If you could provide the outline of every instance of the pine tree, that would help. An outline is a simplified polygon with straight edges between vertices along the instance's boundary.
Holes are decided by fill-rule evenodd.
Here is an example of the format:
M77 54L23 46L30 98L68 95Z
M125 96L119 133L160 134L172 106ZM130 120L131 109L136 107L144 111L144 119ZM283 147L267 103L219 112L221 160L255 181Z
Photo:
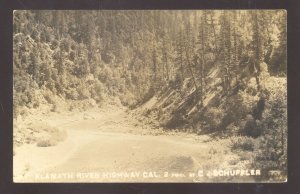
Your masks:
M269 65L271 73L275 74L276 75L282 75L280 76L286 75L287 61L287 13L284 11L278 11L277 19L278 20L272 24L276 26L277 26L278 30L279 30L278 41L277 45L272 48L274 49L272 53L271 55L270 53L269 60Z
M208 29L207 22L207 12L203 10L203 14L201 16L201 22L199 26L198 42L197 40L198 46L199 60L197 61L199 69L200 79L201 101L201 105L203 105L203 98L205 90L205 75L206 59L206 55L208 32L207 27Z
M232 56L231 51L232 47L231 42L231 25L229 15L227 11L223 11L221 17L221 24L220 22L221 28L221 48L223 65L222 69L223 71L222 79L224 92L227 93L230 86L230 75L233 68L232 67L232 62L231 60Z
M183 42L184 42L184 53L186 64L190 74L192 77L193 83L196 90L197 92L199 88L197 82L197 81L192 68L192 59L194 52L194 47L193 36L191 32L192 32L191 27L189 15L187 16L185 23L185 30Z
M237 15L237 11L233 11L232 22L233 20L233 35L232 33L233 38L233 42L232 47L233 45L232 52L232 64L233 68L232 68L235 73L235 79L236 83L238 82L239 64L239 55L238 51L239 47L237 27L238 26Z
M171 48L169 36L168 36L166 32L163 38L162 55L163 55L162 57L164 66L163 71L163 77L166 77L166 80L169 81L170 77L170 63L169 65L170 58L169 60L170 56L170 52ZM164 75L164 71L166 71L166 75Z
M184 45L182 27L180 27L178 36L176 44L176 55L175 62L179 67L181 75L181 80L183 81L185 77L183 76L185 76L185 72L183 67L184 59Z
M29 75L31 75L33 80L37 83L39 83L39 71L40 59L38 54L38 50L35 48L33 52L30 53L30 60L29 65L27 71Z
M254 57L253 64L250 65L253 65L254 77L255 75L257 85L257 89L260 90L260 83L259 79L260 69L260 64L263 60L262 40L262 38L260 32L261 29L260 28L258 16L258 12L256 11L252 11L251 14L253 21L253 26L252 24L253 30L253 43Z

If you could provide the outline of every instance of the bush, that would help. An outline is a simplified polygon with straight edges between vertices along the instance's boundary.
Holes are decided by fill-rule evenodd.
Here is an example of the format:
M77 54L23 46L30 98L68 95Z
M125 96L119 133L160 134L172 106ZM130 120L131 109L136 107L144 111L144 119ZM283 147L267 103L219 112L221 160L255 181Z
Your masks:
M258 121L255 120L252 115L248 114L246 117L246 121L244 126L242 130L242 133L245 135L255 137L259 137L257 136L261 135L262 131L261 127L258 125Z
M136 99L134 95L130 92L127 92L123 95L122 95L119 97L122 104L126 106L133 107L136 103Z
M83 84L82 84L77 88L78 98L80 100L88 99L90 96L90 94L88 88Z
M33 103L33 108L38 108L40 106L40 102L38 101L37 101Z
M220 130L224 130L225 128L222 128L222 126L223 119L225 115L224 110L216 108L209 108L204 115L205 120L206 122L212 130L217 130L221 128L223 129Z
M239 126L235 125L237 124L232 123L226 127L226 129L228 133L238 135L239 133Z
M235 150L240 149L246 151L252 151L254 150L254 146L255 144L253 139L249 137L240 136L238 137L233 137L229 140L231 140L231 148Z
M60 50L64 51L69 52L70 48L70 40L69 40L65 38L66 39L62 39L60 42L60 46L59 44L60 47Z
M254 105L253 112L254 113L252 113L255 119L261 119L262 117L263 112L265 108L265 97L262 95L258 101L256 105L255 107Z
M59 129L47 126L46 128L45 126L43 130L47 132L47 134L48 132L50 137L43 139L37 142L37 146L40 147L48 147L57 145L60 142L66 139L67 135L67 134L65 130L59 130Z
M51 43L51 48L52 50L56 49L59 45L59 42L57 40L53 40L52 45Z
M40 147L48 147L57 145L57 142L53 141L52 141L49 139L45 140L42 140L37 143L37 146Z
M262 125L264 129L263 133L263 137L261 137L261 141L260 145L259 150L255 158L256 164L257 162L258 167L263 168L267 170L281 170L286 173L287 165L287 109L278 107L278 106L282 106L282 102L273 103L271 108L267 108L263 115L264 120L262 121Z
M79 98L79 95L75 88L71 88L67 90L66 90L65 94L66 92L66 97L67 99L76 100Z
M174 129L174 128L182 126L187 123L187 121L184 117L184 115L180 112L176 112L172 118L168 121L166 122L165 127L169 128L170 129Z
M44 97L46 101L50 104L55 104L55 98L53 94L50 92L48 91L44 93Z
M104 97L104 88L103 84L99 81L95 81L97 82L93 85L93 87L91 91L91 97L98 103L102 101L103 101Z
M247 113L251 112L251 109L247 108L243 100L243 96L239 94L229 98L226 103L225 103L221 106L225 109L224 110L223 112L227 114L222 118L222 122L220 125L221 128L225 128L232 123L239 124L240 120L246 116L247 114Z
M227 113L227 115L226 113L222 119L220 126L221 129L227 128L229 125L235 122L236 122L235 116L233 114Z

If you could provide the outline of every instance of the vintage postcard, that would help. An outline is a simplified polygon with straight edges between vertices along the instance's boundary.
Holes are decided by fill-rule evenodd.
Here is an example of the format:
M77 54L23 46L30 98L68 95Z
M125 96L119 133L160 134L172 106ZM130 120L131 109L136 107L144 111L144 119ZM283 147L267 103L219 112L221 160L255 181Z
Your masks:
M13 182L51 183L56 182L95 182L99 183L136 182L185 182L196 183L209 182L216 183L227 182L236 183L249 182L253 183L266 182L274 183L287 181L287 21L287 11L281 10L93 10L15 10L13 14L13 103L14 118L13 129Z

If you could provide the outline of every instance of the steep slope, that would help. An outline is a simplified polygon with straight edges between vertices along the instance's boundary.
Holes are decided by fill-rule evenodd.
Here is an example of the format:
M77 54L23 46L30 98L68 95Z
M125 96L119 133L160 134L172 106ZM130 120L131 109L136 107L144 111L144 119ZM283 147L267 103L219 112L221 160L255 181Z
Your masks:
M192 128L197 132L209 132L222 131L228 134L244 134L256 137L262 133L263 128L262 124L266 119L264 115L271 111L271 104L274 104L278 97L278 90L282 96L279 103L283 106L286 106L286 78L274 77L270 76L266 64L262 62L260 75L258 76L259 82L259 87L255 75L249 71L248 66L240 68L243 73L236 78L232 78L227 90L224 89L224 85L222 81L222 69L217 65L209 71L206 83L205 92L202 98L204 104L201 104L201 95L194 87L191 79L186 79L180 88L176 89L170 87L166 88L155 95L148 101L136 110L144 115L152 119L157 119L160 125L171 129L178 128Z

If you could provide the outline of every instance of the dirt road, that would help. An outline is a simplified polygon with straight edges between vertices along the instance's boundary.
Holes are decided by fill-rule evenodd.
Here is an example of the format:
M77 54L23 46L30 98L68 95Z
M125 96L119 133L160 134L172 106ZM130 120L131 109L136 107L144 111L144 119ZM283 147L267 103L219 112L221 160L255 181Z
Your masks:
M103 112L90 112L83 115L70 116L66 118L61 118L49 117L48 122L52 121L56 125L61 128L67 130L68 138L64 141L53 147L38 147L32 144L20 146L17 150L14 159L14 182L132 182L175 182L212 181L219 178L207 176L213 169L235 169L244 168L237 155L231 152L225 141L219 140L211 140L209 136L201 136L180 134L180 133L170 135L166 133L158 134L145 133L145 130L151 130L139 124L122 109L117 111ZM228 177L220 179L229 181L235 178L234 177Z

